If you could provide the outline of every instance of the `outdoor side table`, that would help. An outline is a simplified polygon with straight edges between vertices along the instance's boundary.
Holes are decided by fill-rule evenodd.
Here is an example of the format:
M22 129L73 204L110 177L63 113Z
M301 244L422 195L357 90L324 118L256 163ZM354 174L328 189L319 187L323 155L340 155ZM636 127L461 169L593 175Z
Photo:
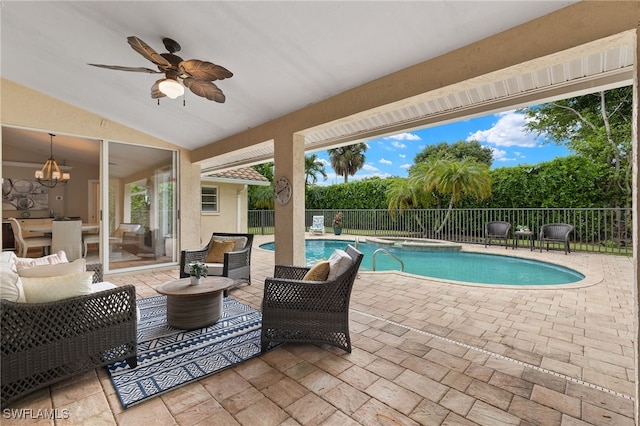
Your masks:
M199 285L190 285L190 278L181 279L163 284L156 288L157 292L167 296L167 324L173 327L188 330L206 327L217 322L222 315L223 309L223 292L234 285L234 280L229 278L217 276L202 278Z
M516 249L518 247L518 243L520 239L524 239L523 240L528 238L530 242L530 250L533 251L534 249L534 233L531 231L515 231L514 234L514 242L513 249Z

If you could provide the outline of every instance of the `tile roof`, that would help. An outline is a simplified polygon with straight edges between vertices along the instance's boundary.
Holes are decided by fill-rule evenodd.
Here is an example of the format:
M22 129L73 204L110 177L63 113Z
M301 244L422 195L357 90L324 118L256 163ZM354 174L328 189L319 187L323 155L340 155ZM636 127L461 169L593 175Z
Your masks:
M206 178L214 180L233 181L241 181L247 183L261 184L264 185L269 183L268 179L256 171L252 168L248 167L249 168L241 168L219 172L207 174Z

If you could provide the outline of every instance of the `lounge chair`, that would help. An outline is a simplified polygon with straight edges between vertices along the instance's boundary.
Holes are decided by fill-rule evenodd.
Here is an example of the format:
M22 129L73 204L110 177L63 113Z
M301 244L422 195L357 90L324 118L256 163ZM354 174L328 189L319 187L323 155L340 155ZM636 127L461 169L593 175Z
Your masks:
M485 248L487 245L491 245L492 240L504 240L505 248L508 248L508 238L511 226L510 222L500 221L492 221L485 224Z
M250 270L251 252L254 234L226 233L213 232L210 242L204 247L199 249L182 250L180 258L180 278L185 278L190 276L189 271L189 264L195 262L202 262L207 264L208 268L208 275L215 276L222 276L236 280L235 284L232 288L244 283L251 284ZM214 253L209 253L212 248L217 251L219 247L221 251L214 256ZM228 242L234 242L228 246L229 250L225 250L223 245ZM227 289L225 296L229 293ZM212 257L218 257L216 260Z
M541 227L539 235L540 252L542 252L542 248L545 242L547 251L549 250L549 243L562 243L564 246L565 255L570 252L569 235L574 229L573 225L562 223L552 223L550 224L545 224Z
M313 216L313 220L312 225L309 229L309 233L312 235L319 234L324 235L325 233L324 216Z
M281 342L306 342L332 345L351 353L351 345L349 329L349 305L352 288L364 255L349 244L345 251L340 250L335 261L333 254L328 262L336 277L332 277L331 270L327 269L323 278L312 276L314 272L308 273L315 268L279 265L275 265L274 276L265 280L262 313L261 347L264 352Z
M131 233L132 232L137 232L142 229L142 225L137 223L120 223L118 227L114 230L112 235L109 238L110 252L117 250L122 249L123 240L123 236L125 232Z

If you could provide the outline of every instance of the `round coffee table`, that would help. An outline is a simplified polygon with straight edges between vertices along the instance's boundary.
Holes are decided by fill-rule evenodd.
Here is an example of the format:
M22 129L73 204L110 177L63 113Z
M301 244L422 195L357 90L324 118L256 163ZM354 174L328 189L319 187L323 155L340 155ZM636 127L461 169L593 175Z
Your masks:
M157 292L167 296L167 323L172 327L189 330L205 327L213 324L218 321L222 314L223 298L223 292L234 285L234 280L226 277L212 276L201 279L199 285L190 285L190 278L181 279L165 283L156 288Z

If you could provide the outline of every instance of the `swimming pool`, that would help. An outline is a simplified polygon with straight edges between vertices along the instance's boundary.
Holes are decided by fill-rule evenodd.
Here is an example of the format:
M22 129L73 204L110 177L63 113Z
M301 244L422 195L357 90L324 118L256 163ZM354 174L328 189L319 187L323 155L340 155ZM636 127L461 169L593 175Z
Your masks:
M359 242L359 250L365 254L361 266L361 270L372 270L374 253L378 248L383 248L403 261L405 266L404 272L430 277L471 283L513 285L551 285L575 283L585 278L582 274L574 270L547 262L500 255L454 251L447 252L418 250L408 246L382 245L371 242ZM327 259L335 249L344 249L348 243L354 245L354 241L314 239L307 239L305 244L307 265L312 265L322 258ZM382 252L376 255L376 271L400 270L400 265L398 261ZM273 250L276 245L272 242L260 245L261 249Z

